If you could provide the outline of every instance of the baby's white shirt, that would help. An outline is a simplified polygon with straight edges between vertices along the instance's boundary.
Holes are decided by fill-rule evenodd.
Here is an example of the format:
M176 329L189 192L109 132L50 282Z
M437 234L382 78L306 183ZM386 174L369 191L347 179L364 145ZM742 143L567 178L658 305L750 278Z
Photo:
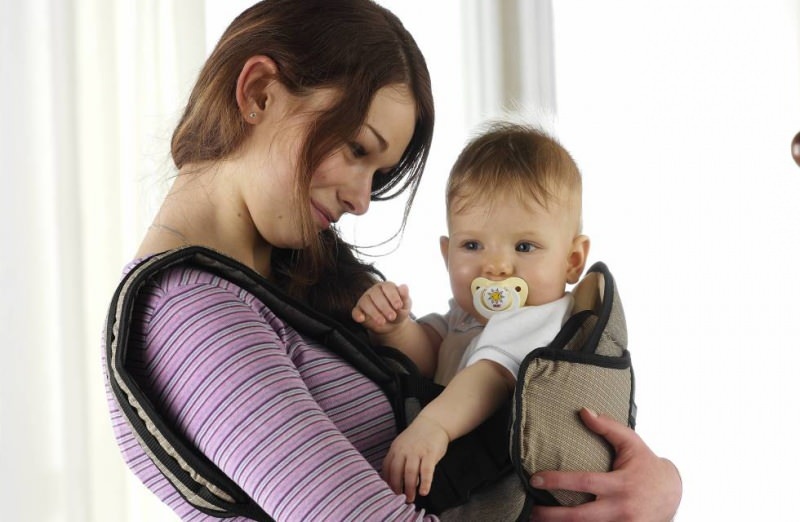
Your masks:
M571 293L566 293L563 297L555 301L541 305L523 307L517 310L497 314L490 319L480 334L470 341L464 352L458 369L460 370L480 360L491 360L508 369L516 380L521 362L527 354L538 348L547 346L555 337L569 316L573 306L573 298Z

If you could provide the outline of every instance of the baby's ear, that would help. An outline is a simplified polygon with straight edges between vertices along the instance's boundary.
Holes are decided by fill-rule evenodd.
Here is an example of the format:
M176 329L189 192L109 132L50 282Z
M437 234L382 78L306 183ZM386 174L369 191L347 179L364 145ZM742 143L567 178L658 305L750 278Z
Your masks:
M587 235L578 235L573 240L567 261L567 270L566 279L569 284L573 284L577 283L584 270L588 256L590 245L590 241Z
M445 264L446 269L450 265L448 264L449 244L449 236L440 236L440 248L441 254Z

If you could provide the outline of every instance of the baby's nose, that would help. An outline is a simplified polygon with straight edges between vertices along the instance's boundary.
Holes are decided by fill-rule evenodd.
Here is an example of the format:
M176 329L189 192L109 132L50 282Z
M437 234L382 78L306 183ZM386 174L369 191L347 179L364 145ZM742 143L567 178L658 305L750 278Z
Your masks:
M484 269L485 273L491 276L510 276L513 272L513 267L507 258L500 256L494 256L488 259Z

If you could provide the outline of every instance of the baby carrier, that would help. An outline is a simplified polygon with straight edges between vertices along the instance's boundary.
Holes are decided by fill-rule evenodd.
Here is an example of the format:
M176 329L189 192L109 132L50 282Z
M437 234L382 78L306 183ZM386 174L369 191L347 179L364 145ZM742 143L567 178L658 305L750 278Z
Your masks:
M586 495L570 492L545 492L528 487L529 476L539 470L550 469L609 471L613 457L611 449L603 439L589 432L581 423L576 412L585 405L634 427L633 371L627 350L624 317L613 279L604 264L595 264L575 290L575 312L549 347L535 349L523 360L513 400L472 433L452 442L445 457L437 464L432 494L421 499L421 505L435 512L445 512L442 518L455 520L488 519L481 512L496 520L525 519L534 504L573 504L588 500ZM105 332L107 372L110 388L126 421L146 454L187 501L201 511L222 518L242 516L261 521L272 521L238 486L167 424L127 368L129 335L137 297L148 281L160 272L178 264L194 266L224 278L250 292L297 331L324 344L381 387L392 404L399 431L410 423L423 406L441 391L441 387L421 376L408 358L391 347L370 347L365 336L291 299L251 269L223 255L203 247L188 247L149 257L129 271L118 286L110 305Z

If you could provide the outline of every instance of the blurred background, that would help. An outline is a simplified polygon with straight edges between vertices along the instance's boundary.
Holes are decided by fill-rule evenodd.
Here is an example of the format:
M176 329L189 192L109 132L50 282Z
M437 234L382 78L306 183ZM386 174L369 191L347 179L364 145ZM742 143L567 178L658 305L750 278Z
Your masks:
M800 130L800 0L607 0L381 0L403 20L426 55L434 86L437 120L432 156L403 236L366 252L388 278L410 285L417 314L444 310L450 292L437 241L445 231L443 196L445 175L462 146L486 119L506 117L533 122L556 134L584 172L584 231L593 239L589 262L603 260L615 275L628 320L630 346L637 378L638 431L656 453L671 458L681 469L685 493L677 521L799 519L793 507L800 457L794 434L800 385L797 375L799 340L792 325L800 319L798 253L800 170L790 157L791 138ZM118 454L107 415L100 365L100 337L106 307L124 264L130 260L174 173L168 152L171 132L201 64L225 27L251 0L0 0L0 157L3 161L0 207L2 298L0 317L3 363L0 367L0 501L3 521L173 521L177 518L140 485ZM347 220L341 226L348 237L361 245L379 244L399 228L402 202L374 205L366 219Z

